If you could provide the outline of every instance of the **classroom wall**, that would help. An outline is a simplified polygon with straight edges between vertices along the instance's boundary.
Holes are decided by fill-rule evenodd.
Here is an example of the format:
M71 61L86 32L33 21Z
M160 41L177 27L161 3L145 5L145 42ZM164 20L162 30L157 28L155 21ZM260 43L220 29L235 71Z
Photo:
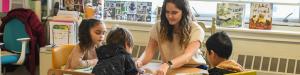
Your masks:
M265 30L242 29L238 28L217 28L217 31L224 31L228 33L231 38L233 42L233 54L230 59L236 60L241 64L248 70L256 70L260 73L257 74L272 74L272 75L276 74L281 75L281 74L288 75L300 74L300 54L299 56L300 50L300 27L296 27L278 26L273 26L273 28L292 29L292 31ZM140 45L146 45L149 39L149 31L151 27L154 23L141 22L121 21L116 21L106 20L105 23L109 29L115 26L119 26L127 28L132 32L134 38L135 44ZM210 28L205 29L206 33L206 38L210 36Z

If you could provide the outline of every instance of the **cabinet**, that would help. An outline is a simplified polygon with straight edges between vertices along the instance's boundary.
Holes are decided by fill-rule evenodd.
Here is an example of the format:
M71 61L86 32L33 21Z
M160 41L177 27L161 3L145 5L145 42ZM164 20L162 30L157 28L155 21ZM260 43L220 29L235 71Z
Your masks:
M52 67L52 49L54 49L50 46L46 46L41 48L40 49L40 61L39 59L40 64L39 68L40 70L40 74L38 75L47 75L48 70Z

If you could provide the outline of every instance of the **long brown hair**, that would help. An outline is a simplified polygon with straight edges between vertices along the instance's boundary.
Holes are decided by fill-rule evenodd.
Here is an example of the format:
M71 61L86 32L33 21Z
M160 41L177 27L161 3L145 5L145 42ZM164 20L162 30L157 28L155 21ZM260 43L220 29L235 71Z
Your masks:
M173 41L174 31L174 27L171 25L169 23L167 19L166 12L166 4L169 2L174 3L178 9L180 9L182 11L182 15L181 15L182 17L179 23L178 29L179 28L180 28L179 31L179 43L182 47L186 47L190 40L190 35L189 35L191 31L191 25L190 27L189 23L191 19L191 14L189 5L187 0L165 0L163 4L161 17L160 28L161 26L160 31L160 36L161 36L163 41L167 40L168 41Z
M82 21L79 27L79 33L78 31L79 41L79 45L81 52L85 52L84 51L92 49L95 45L92 40L91 34L90 33L90 29L95 26L101 24L99 25L104 25L104 23L99 20L95 19L86 19Z

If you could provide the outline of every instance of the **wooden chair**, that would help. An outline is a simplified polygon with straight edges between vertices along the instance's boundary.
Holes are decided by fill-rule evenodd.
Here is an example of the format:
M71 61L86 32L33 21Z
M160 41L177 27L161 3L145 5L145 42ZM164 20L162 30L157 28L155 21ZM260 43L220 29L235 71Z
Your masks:
M61 69L61 67L65 65L67 61L70 54L75 46L76 45L64 45L57 47L52 50L52 68L55 69Z
M256 71L246 71L244 72L240 72L236 73L226 74L224 75L256 75Z
M47 75L62 75L66 74L75 75L95 75L91 73L78 72L69 70L57 69L50 69L49 68L48 73Z
M48 70L48 75L61 75L65 74L78 75L94 75L90 73L79 72L71 70L65 70L60 67L64 66L66 64L69 56L75 46L76 45L63 45L58 47L57 47L52 50L52 68Z

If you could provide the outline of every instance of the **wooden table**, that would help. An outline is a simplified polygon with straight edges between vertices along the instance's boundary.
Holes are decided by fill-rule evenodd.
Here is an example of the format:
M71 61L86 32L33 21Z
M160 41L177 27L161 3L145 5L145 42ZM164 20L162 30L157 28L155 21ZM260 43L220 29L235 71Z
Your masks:
M63 75L67 74L74 75L95 75L91 73L82 72L78 72L73 70L69 70L57 69L49 69L47 75Z
M180 67L182 68L173 69L169 71L168 71L167 75L200 75L207 74L209 73L205 70L199 69L200 68L188 67ZM162 64L160 63L150 63L146 65L143 67L145 70L147 75L148 74L155 74L157 70L158 70L160 65Z
M200 68L188 67L180 67L182 68L173 69L169 71L168 71L167 75L205 75L209 73L205 70L199 69ZM61 75L65 74L80 75L94 75L90 73L92 69L90 68L84 68L86 69L70 70L54 69L49 69L48 74L49 75ZM145 75L151 75L156 73L156 72L159 68L161 64L162 63L150 63L146 65L142 68L146 70Z

